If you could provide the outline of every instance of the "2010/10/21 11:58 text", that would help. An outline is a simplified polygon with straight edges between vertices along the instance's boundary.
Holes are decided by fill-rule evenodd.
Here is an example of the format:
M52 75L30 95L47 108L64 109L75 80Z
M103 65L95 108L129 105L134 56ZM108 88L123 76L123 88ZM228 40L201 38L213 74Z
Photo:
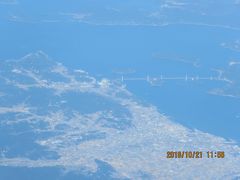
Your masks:
M191 159L196 158L194 159L211 158L216 158L220 159L225 158L225 152L223 151L209 151L205 152L201 151L169 151L165 154L167 155L166 158L171 159L175 158L182 159L180 158L184 159L183 158L187 159Z

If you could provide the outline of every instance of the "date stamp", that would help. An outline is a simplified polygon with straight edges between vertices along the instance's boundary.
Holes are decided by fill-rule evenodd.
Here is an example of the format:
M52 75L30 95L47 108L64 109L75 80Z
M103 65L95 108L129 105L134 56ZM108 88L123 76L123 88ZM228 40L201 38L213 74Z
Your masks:
M207 158L211 159L216 158L221 159L225 158L225 152L223 151L206 151L208 152L200 151L167 151L166 156L166 158L171 159L200 159Z

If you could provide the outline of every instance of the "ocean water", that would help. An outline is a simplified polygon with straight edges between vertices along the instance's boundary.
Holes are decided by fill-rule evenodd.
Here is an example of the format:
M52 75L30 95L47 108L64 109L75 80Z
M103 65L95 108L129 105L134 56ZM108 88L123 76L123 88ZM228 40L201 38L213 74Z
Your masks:
M1 47L1 59L18 58L30 52L34 52L41 50L45 52L53 59L73 69L83 69L98 78L119 79L123 75L126 77L158 77L162 74L168 76L185 76L186 72L189 76L217 76L218 74L213 69L227 69L229 61L239 58L239 53L222 47L220 43L231 42L238 38L239 32L233 30L215 27L184 25L170 25L166 27L130 26L103 26L72 23L60 23L44 25L42 24L20 24L8 22L2 22L1 35L1 42L5 45ZM208 93L211 89L224 86L223 83L208 81L169 81L162 83L157 87L152 87L149 83L132 81L130 82L124 82L130 91L134 93L136 97L147 103L153 104L158 107L159 111L171 117L171 119L193 129L194 128L240 142L240 129L239 108L240 103L237 98L232 98L212 95Z

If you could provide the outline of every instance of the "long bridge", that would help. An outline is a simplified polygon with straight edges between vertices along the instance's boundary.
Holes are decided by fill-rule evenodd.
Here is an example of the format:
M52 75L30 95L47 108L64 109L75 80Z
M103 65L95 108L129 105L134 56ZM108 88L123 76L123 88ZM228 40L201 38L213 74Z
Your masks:
M185 76L166 76L162 75L153 77L148 75L144 77L132 77L120 76L122 77L117 79L117 80L122 82L133 81L145 81L149 83L154 86L155 85L158 83L160 83L168 81L219 81L228 83L232 83L232 81L231 80L226 78L227 77L222 77L222 75L221 74L217 76L190 76L186 74Z

